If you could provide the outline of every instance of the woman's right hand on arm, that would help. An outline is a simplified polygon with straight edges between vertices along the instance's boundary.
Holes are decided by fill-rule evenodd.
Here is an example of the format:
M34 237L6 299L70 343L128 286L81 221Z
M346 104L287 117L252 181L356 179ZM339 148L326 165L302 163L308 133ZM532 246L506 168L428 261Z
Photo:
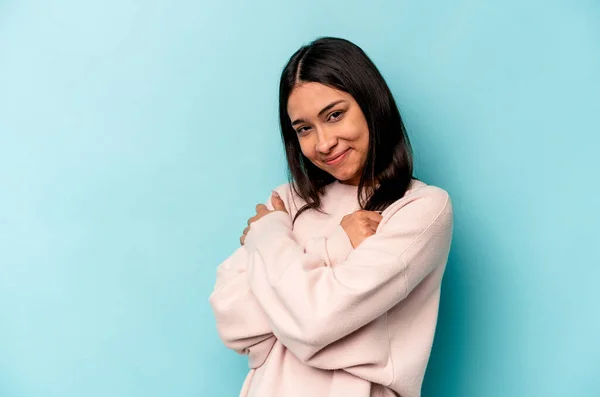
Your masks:
M348 236L354 248L358 247L365 239L375 233L379 224L382 219L382 215L376 211L359 210L343 217L340 224Z

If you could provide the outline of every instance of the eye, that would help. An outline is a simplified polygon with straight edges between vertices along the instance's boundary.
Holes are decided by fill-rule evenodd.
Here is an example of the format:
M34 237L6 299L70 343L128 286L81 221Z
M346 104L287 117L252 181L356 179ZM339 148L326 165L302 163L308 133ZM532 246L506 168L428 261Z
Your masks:
M343 113L342 111L335 111L331 113L328 119L328 121L338 121L341 117Z
M297 131L298 134L300 134L307 131L310 127L304 126L300 128Z

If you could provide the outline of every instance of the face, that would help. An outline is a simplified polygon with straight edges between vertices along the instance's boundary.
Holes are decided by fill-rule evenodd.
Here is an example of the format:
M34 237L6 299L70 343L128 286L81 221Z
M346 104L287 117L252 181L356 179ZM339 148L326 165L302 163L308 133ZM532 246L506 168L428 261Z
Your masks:
M302 152L314 165L327 172L343 183L358 185L363 168L366 162L369 142L369 135L367 123L364 115L358 104L351 95L319 83L309 82L296 86L289 97L287 109L292 125L296 132Z

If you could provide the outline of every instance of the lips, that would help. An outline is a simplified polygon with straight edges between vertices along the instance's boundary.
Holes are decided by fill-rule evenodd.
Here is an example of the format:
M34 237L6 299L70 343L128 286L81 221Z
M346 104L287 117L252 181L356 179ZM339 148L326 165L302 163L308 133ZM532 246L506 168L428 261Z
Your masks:
M342 152L328 158L324 160L325 163L330 164L334 164L338 162L350 149L346 149L346 150Z

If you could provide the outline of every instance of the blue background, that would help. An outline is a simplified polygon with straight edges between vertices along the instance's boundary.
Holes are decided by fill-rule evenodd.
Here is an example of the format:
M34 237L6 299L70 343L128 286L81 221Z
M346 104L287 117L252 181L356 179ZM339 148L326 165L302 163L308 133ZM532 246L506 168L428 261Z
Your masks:
M424 387L424 397L600 396L600 294L599 128L600 105L600 4L596 1L320 1L67 1L45 2L0 0L0 397L64 397L237 396L246 371L246 360L220 345L208 303L217 265L237 247L238 239L257 202L263 201L271 189L286 180L276 116L278 76L287 58L300 46L321 35L342 36L361 46L380 68L396 97L416 150L417 177L450 191L455 207L455 236L444 286L438 331Z

